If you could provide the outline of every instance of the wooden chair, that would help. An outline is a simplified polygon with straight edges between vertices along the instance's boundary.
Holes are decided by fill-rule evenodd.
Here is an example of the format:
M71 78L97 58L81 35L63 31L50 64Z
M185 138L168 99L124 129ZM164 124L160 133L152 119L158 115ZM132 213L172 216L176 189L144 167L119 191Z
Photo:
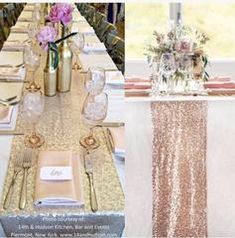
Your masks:
M15 20L17 19L13 19L11 9L12 8L7 6L9 5L7 5L2 9L3 13L4 21L6 21L7 27L9 28L14 25L14 20L17 21Z
M108 34L105 40L105 45L110 56L116 65L118 69L124 73L125 67L125 45L124 40L117 36L110 33L111 34Z
M96 30L95 28L96 33L100 40L100 41L104 42L106 37L109 33L111 33L115 35L117 34L117 30L115 26L112 24L106 21L103 21L97 28Z
M0 10L0 29L1 41L5 41L7 38L10 32L10 28L8 26L8 24L7 24L5 19L4 16L3 10Z
M88 5L87 9L85 13L85 17L88 22L91 26L94 26L95 20L95 11L96 11L94 7L89 5Z
M106 18L105 14L98 12L96 12L94 17L95 19L95 21L93 26L96 30L102 22L105 21Z

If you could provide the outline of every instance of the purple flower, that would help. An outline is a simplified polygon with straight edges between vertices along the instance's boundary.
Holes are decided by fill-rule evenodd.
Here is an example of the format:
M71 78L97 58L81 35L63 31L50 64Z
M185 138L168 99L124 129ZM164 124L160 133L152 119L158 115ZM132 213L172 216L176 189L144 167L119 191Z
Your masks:
M41 29L37 35L37 39L40 43L41 47L45 50L49 49L48 48L48 43L50 42L54 42L56 38L57 34L57 32L54 27L49 26L46 26L42 28Z
M46 18L50 21L54 23L60 22L64 25L68 25L72 20L72 15L73 9L71 5L66 3L57 3L51 8L49 16Z

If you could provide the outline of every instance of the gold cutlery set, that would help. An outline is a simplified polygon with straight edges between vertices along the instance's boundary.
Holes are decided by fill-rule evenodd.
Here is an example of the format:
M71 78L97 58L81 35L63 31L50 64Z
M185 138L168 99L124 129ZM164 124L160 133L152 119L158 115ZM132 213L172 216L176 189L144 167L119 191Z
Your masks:
M87 148L85 148L84 163L85 173L87 174L89 182L90 190L90 201L91 209L94 213L95 212L98 210L98 206L94 184L93 173L93 163L92 158L90 154L92 151L91 149ZM104 134L104 139L105 137L106 144L110 151L110 153L114 152L115 148L114 142L110 129L107 127L121 127L125 125L123 122L104 122L99 125L95 126L97 127L101 127Z
M21 188L19 205L19 209L24 210L26 206L27 200L27 182L28 170L30 169L31 165L32 151L30 150L26 150L23 155L19 158L15 158L14 165L14 170L12 178L7 192L6 196L4 200L3 207L4 209L8 209L10 206L14 190L14 187L16 183L17 179L18 176L21 171L23 171L23 178Z

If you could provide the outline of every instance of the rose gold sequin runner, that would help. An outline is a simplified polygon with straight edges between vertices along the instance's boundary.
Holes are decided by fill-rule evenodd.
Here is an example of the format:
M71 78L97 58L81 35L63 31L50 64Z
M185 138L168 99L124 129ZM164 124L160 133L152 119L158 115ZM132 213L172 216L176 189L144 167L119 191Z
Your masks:
M207 133L206 129L207 121L207 103L203 101L192 101L182 102L179 101L175 102L156 102L151 105L154 129L153 142L153 230L153 237L207 237L206 196L206 149Z

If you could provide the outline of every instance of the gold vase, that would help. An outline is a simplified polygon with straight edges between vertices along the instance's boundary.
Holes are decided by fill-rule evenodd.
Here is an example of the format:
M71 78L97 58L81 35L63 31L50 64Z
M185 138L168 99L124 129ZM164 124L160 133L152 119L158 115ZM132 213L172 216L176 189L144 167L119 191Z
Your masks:
M53 63L53 59L54 53L50 50L48 48L47 56L46 65L44 69L44 94L47 96L54 96L56 95L57 81L57 69L54 69Z
M65 39L60 45L58 48L59 54L59 65L57 71L57 91L60 92L66 92L70 91L71 87L72 71L72 58L73 54L68 45L67 39ZM62 29L62 37L65 37L68 33L67 27L63 26Z

